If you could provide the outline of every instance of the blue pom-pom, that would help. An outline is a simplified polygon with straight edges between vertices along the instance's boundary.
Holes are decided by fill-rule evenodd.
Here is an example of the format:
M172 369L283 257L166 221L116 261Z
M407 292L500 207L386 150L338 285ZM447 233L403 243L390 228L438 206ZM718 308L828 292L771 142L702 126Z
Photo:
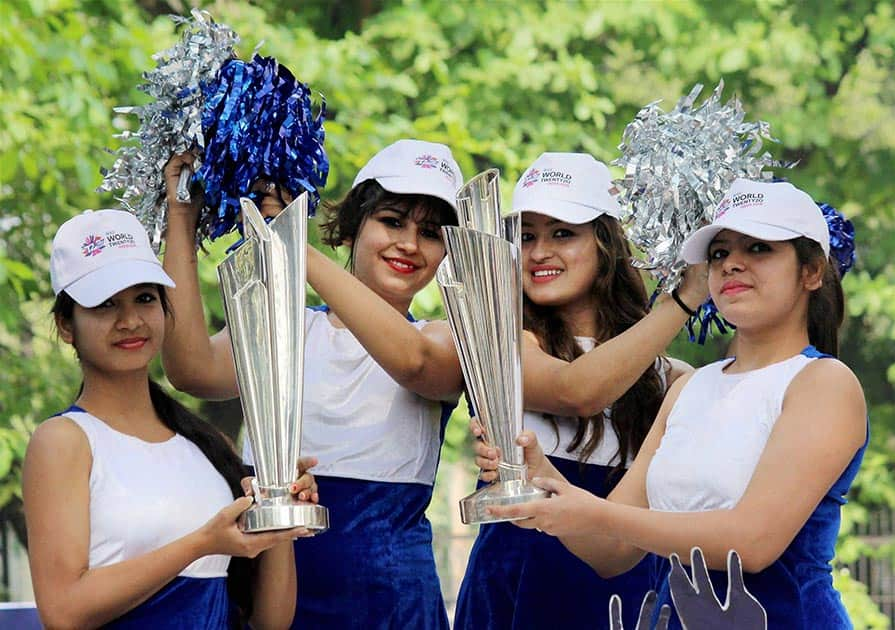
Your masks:
M214 239L232 230L237 223L240 210L239 198L249 195L254 184L261 178L276 184L296 196L307 190L309 194L309 212L312 216L320 198L318 188L325 185L330 163L323 147L324 135L325 101L316 117L312 112L310 94L307 85L296 80L292 73L273 58L256 55L250 63L237 60L230 61L222 68L214 82L206 86L202 125L206 140L203 164L194 176L203 186L207 205L212 211L199 227L209 238Z
M698 307L696 316L690 317L687 322L689 341L704 345L708 335L713 334L712 327L715 327L717 334L723 335L736 327L725 319L718 310L710 296L705 302Z
M851 222L844 217L836 208L824 203L818 203L828 226L830 241L830 256L836 261L840 277L844 276L853 266L856 261L854 237L854 228Z

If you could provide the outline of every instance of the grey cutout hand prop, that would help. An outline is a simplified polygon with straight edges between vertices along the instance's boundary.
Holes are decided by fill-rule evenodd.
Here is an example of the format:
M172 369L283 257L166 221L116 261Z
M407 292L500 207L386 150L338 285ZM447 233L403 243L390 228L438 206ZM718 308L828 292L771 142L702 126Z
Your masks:
M642 602L635 630L650 630L652 618L657 599L657 593L651 590L646 593ZM610 598L609 606L610 620L610 630L624 630L622 618L622 603L619 595L615 594ZM670 606L662 605L657 623L654 630L667 630L671 611Z
M714 592L702 552L697 546L691 550L691 559L692 581L676 553L671 555L672 568L668 579L672 599L682 626L686 630L703 630L715 628L724 628L728 630L767 630L767 619L765 610L755 597L746 590L744 582L741 562L737 553L733 550L729 551L727 559L728 587L726 602L722 605Z

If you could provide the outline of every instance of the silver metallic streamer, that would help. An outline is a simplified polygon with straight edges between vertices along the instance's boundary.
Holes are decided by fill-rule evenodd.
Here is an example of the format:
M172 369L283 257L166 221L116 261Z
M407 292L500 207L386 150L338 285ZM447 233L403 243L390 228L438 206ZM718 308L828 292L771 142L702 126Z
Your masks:
M142 74L145 83L137 87L155 99L147 105L113 108L116 113L138 115L140 126L137 132L126 131L115 136L123 140L122 146L114 153L118 157L110 170L103 169L104 179L97 192L119 191L118 201L128 210L135 213L149 233L154 248L158 250L166 224L167 207L163 167L174 154L192 150L201 155L205 143L202 131L203 85L215 77L223 64L236 56L234 48L239 41L238 35L226 25L215 23L208 12L192 9L191 18L171 16L175 23L184 27L181 40L174 46L152 56L157 68ZM189 201L188 179L191 173L185 169L178 187L178 200ZM198 169L201 164L197 158L192 168Z
M764 168L788 166L761 152L763 140L777 141L770 136L769 124L763 121L744 122L745 112L736 96L722 105L720 96L725 84L721 81L708 99L698 106L693 106L703 87L699 83L666 114L655 101L643 108L626 128L619 148L623 154L612 164L625 167L625 177L614 182L620 191L619 198L629 239L646 257L633 261L635 266L650 270L659 281L659 289L669 292L679 285L685 264L678 259L683 241L695 230L712 221L716 205L735 178L742 177L755 180L770 180L773 175Z

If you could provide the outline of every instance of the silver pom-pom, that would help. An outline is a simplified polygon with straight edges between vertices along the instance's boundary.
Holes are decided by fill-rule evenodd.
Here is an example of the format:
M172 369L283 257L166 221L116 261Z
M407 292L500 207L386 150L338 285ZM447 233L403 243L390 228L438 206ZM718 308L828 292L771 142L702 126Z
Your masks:
M655 101L643 108L625 130L620 148L622 155L612 163L626 168L624 178L614 182L620 191L619 200L624 210L623 217L630 240L645 256L645 260L635 260L633 265L651 271L659 281L659 289L669 292L679 284L685 264L678 259L682 243L693 231L712 221L716 205L735 178L742 177L755 180L770 180L773 175L764 168L785 166L765 152L761 153L763 140L777 141L769 134L769 124L762 121L744 123L745 113L738 99L734 97L722 105L720 96L725 84L721 81L708 99L698 106L693 106L703 87L699 83L666 114Z
M166 224L167 204L165 196L164 166L174 154L193 151L201 155L205 142L202 131L203 87L216 77L222 65L235 57L234 47L239 41L238 35L225 25L215 23L208 12L192 9L192 19L172 15L174 22L185 27L181 39L175 46L152 55L157 67L143 74L144 83L137 87L155 99L146 105L113 108L117 114L136 114L141 122L137 132L126 131L115 136L124 140L123 146L113 153L118 156L110 170L103 169L104 179L97 192L119 191L118 201L137 216L149 233L152 244L158 250ZM182 201L189 201L189 184L192 172L185 168L181 175L176 197ZM197 170L201 165L198 159L192 165Z

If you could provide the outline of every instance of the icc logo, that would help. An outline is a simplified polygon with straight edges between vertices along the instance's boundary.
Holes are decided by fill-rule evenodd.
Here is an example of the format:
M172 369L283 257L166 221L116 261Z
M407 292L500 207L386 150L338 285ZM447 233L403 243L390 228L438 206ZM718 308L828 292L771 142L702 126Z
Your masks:
M536 169L531 169L525 176L522 185L523 188L527 188L535 184L539 180L540 174L540 170Z
M85 257L89 257L97 255L105 248L105 241L102 236L94 235L90 235L85 240L81 247L82 253Z
M417 157L415 161L415 165L427 169L431 169L438 168L439 164L439 159L432 155L424 154Z

